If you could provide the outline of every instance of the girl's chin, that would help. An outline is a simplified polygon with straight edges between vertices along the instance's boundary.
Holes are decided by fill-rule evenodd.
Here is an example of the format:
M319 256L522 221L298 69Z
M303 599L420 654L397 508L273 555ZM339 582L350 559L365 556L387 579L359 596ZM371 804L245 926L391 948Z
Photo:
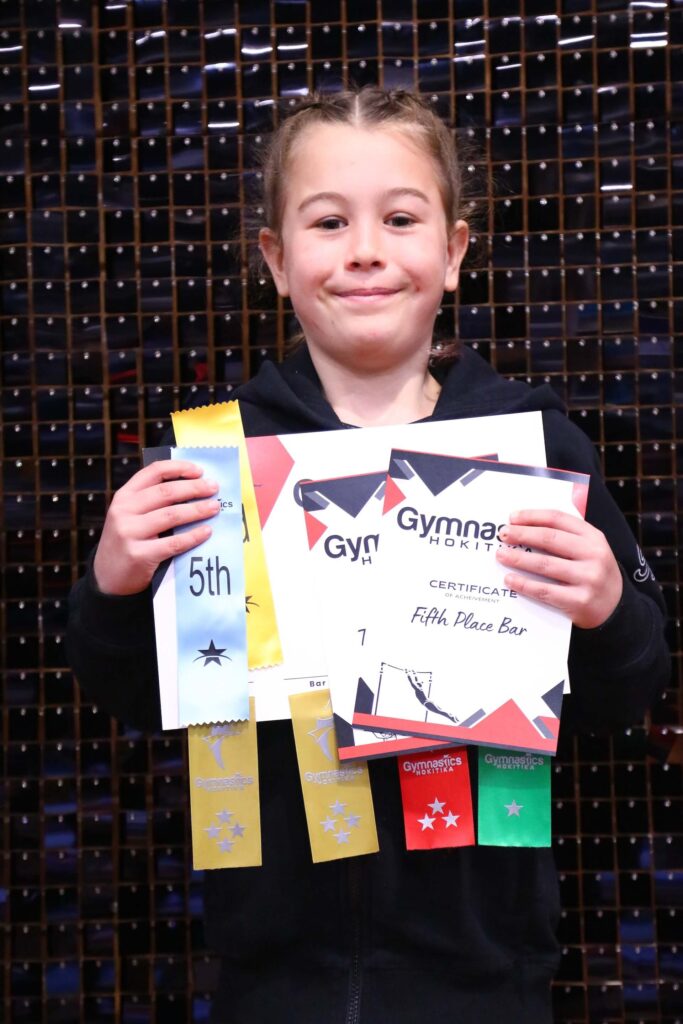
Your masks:
M317 352L337 362L363 364L375 363L385 365L389 368L395 368L404 363L412 363L423 354L426 362L429 357L431 342L417 348L414 344L402 345L397 341L395 331L385 335L347 334L341 342L318 343L314 340L308 342L309 348L313 355Z
M408 350L398 348L394 339L381 340L364 338L365 339L351 340L342 348L337 346L323 350L320 354L334 362L338 366L342 366L349 370L362 373L371 374L395 372L404 366L414 368L422 355L413 348ZM428 365L430 346L424 346L421 350L424 354L424 366ZM310 345L313 358L315 358L315 347Z

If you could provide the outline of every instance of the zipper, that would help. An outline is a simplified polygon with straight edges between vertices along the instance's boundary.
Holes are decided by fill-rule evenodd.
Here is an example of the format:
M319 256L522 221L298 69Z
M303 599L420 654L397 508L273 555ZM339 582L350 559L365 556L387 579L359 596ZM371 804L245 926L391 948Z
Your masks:
M352 857L347 860L348 869L350 936L350 961L348 998L345 1024L359 1024L360 1020L362 980L361 961L362 927L362 904L361 897L363 864L361 857Z

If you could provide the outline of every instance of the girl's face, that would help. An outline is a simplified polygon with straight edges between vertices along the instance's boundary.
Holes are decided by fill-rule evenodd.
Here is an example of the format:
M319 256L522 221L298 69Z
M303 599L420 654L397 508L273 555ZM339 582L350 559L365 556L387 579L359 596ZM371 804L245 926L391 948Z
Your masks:
M432 343L433 324L445 290L456 289L460 264L467 246L467 225L460 220L449 232L433 160L408 133L395 129L366 129L337 125L315 125L296 141L286 172L285 203L280 239L266 228L260 234L261 247L280 295L289 296L313 356L359 371L376 372L426 362Z

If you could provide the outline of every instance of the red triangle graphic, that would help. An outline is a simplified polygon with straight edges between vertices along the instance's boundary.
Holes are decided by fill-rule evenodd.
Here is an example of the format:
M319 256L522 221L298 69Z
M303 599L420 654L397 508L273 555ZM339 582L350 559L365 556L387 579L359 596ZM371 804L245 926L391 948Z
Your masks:
M313 548L317 542L327 529L327 527L308 512L304 511L309 546L309 550Z
M291 456L277 436L247 437L246 442L261 527L263 528L281 492L294 463Z
M588 494L588 485L584 484L574 483L572 490L572 499L573 503L581 515L585 519Z
M510 699L467 731L473 741L524 748L528 746L532 749L538 747L540 736L538 731L533 724L521 710L514 700ZM548 724L555 722L554 734L556 735L557 720L549 719Z
M383 514L386 514L398 504L405 499L405 496L396 484L391 476L387 475L384 500Z
M553 716L540 716L540 720L546 728L547 727L553 737L556 738L559 736L559 730L560 720Z

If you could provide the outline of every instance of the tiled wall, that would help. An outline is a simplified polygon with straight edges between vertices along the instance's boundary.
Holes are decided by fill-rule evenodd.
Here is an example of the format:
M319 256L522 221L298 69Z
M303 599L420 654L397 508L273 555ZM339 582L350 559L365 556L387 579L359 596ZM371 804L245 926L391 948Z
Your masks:
M8 1022L165 1024L205 1020L216 966L201 945L201 880L189 871L182 741L176 734L152 739L123 729L80 698L64 661L65 596L97 534L110 494L137 467L140 444L156 444L171 412L198 386L218 399L282 348L289 324L269 282L241 277L258 152L284 104L312 88L337 89L341 80L418 87L474 147L466 175L496 192L479 217L477 257L464 274L457 305L445 307L439 325L479 348L504 373L553 384L601 451L609 484L639 536L667 597L678 674L648 723L611 739L583 739L565 751L555 770L555 845L564 898L562 970L555 991L558 1021L683 1021L683 801L681 786L679 527L677 522L683 308L683 4L660 0L349 0L228 3L224 0L0 0L0 227L2 392L2 713L3 813L0 825L0 999Z

